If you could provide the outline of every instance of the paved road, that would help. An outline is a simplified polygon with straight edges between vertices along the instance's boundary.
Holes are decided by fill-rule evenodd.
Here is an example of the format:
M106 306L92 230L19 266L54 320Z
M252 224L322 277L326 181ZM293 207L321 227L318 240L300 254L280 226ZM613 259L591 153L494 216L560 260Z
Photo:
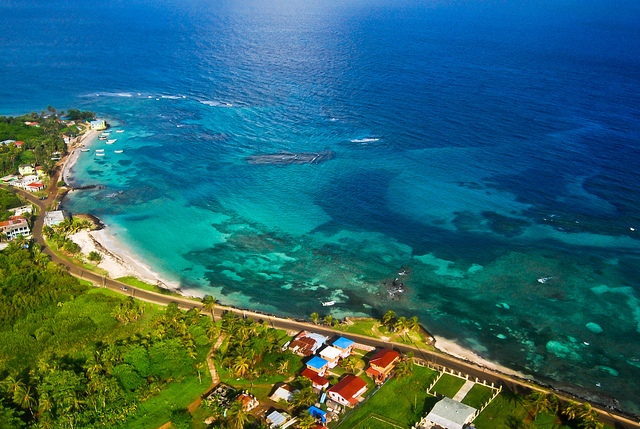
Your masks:
M167 305L174 302L184 309L198 308L202 309L203 305L198 301L158 293L136 288L86 270L59 257L47 247L42 236L43 216L46 207L54 202L57 192L58 172L52 177L48 200L39 200L32 195L22 190L15 190L40 208L40 213L35 222L32 234L36 242L42 246L42 251L50 257L53 262L66 268L70 274L79 278L93 282L96 286L103 287L149 302L161 305ZM422 359L432 365L441 366L467 374L472 378L476 377L509 389L521 389L540 388L525 380L520 380L454 357L404 344L391 342L355 334L346 334L350 338L367 346L393 348L404 353L413 352L416 358ZM275 328L292 331L311 330L330 337L344 334L327 326L316 325L306 322L280 318L269 315L218 305L214 311L214 317L221 317L225 312L230 311L242 317L251 318L259 322L267 321ZM636 428L640 429L639 419L632 420L625 417L613 414L608 410L594 406L601 416L603 422L616 428L626 429ZM569 395L554 391L563 400L579 400Z

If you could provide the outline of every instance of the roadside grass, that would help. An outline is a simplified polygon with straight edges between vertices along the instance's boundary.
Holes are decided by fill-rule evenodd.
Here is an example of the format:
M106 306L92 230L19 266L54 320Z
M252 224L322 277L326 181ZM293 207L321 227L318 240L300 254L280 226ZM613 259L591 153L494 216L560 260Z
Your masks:
M334 325L334 329L347 333L357 334L377 338L385 337L390 341L406 344L429 350L434 350L434 346L428 345L420 332L405 332L402 336L397 332L392 332L377 319L371 318L351 318L346 322Z
M532 427L538 429L577 429L577 422L572 422L562 424L556 415L548 413L540 413L534 421L528 415L526 407L521 403L510 401L502 394L499 394L473 422L477 429L510 429L517 426L516 421L521 420L531 422ZM604 429L614 429L610 426L605 426Z
M427 386L439 375L436 371L423 367L414 366L413 375L403 378L393 378L383 385L377 392L361 405L346 419L333 426L341 429L358 428L391 428L395 425L406 429L416 422L437 402L437 398L426 393ZM384 423L376 418L370 416L376 416L390 423Z
M435 385L432 390L433 393L437 393L452 399L459 390L465 384L466 380L464 379L447 374L443 374L442 376Z
M176 293L164 288L144 282L132 276L127 276L123 277L117 278L115 280L129 285L140 289L162 294L165 295L169 295L184 298L181 294Z
M495 392L490 388L481 384L475 384L472 388L462 400L461 402L466 405L470 406L477 409L481 408L491 397Z
M108 277L108 273L106 270L99 268L95 265L91 263L88 263L76 257L72 257L65 253L59 250L49 239L45 238L45 242L48 248L57 256L72 263L73 264L95 273L102 276Z
M138 407L135 412L126 419L126 421L115 427L130 429L141 429L158 428L169 421L171 417L171 412L175 410L185 408L207 391L211 383L211 377L209 371L202 371L202 382L200 385L197 375L190 375L180 380L175 380L169 383L162 391L145 401L138 403Z

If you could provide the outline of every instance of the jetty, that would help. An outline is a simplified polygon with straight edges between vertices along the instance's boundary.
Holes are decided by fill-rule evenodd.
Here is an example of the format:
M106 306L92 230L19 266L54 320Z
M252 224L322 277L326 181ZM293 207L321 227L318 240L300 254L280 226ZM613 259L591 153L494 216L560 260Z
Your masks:
M332 151L322 151L320 152L315 152L295 153L283 152L279 153L249 156L246 159L249 164L260 165L279 165L302 164L318 164L335 158L335 153Z

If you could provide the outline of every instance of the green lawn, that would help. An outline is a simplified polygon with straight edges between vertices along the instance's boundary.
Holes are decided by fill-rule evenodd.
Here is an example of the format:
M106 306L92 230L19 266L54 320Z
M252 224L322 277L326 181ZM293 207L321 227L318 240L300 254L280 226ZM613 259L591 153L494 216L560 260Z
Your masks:
M509 421L521 419L527 419L527 411L524 405L507 400L505 396L500 394L488 406L473 422L478 429L510 429L515 426ZM566 424L558 426L560 423L555 416L548 413L541 413L531 422L534 428L539 429L577 429L574 424L570 425ZM605 429L614 429L609 426L605 426Z
M335 326L334 328L341 331L351 333L368 336L375 336L373 329L374 325L380 323L375 319L364 318L366 319L356 319L350 321L354 324L343 323Z
M207 391L211 383L211 379L209 371L202 371L202 383L200 384L196 375L191 375L179 381L174 381L168 384L168 386L156 395L145 401L139 403L136 411L125 420L127 421L117 427L129 429L143 429L158 428L170 420L171 411L178 409L185 408L200 396Z
M482 407L492 396L494 394L494 390L486 386L479 384L475 384L471 390L466 395L461 402L474 408L478 409Z
M449 374L443 374L436 384L432 389L432 393L437 393L446 397L453 398L463 385L465 384L466 380L458 377L453 376Z
M386 383L371 397L357 408L348 418L337 425L340 429L356 428L360 429L369 428L374 429L381 428L390 429L396 426L406 428L417 422L435 403L438 399L426 393L426 389L437 376L437 372L428 368L415 366L413 374L409 377L392 379Z

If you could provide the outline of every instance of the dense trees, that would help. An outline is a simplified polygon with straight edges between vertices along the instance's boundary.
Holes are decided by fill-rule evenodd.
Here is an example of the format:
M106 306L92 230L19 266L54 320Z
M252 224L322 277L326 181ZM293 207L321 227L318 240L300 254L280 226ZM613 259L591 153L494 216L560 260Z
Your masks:
M196 311L183 312L175 304L151 318L144 311L142 303L101 293L91 293L74 278L51 264L37 264L38 246L27 249L11 246L0 253L0 419L2 428L70 428L116 426L127 420L127 416L136 410L137 404L159 391L170 381L196 375L195 365L205 359L208 348L211 320Z
M82 128L76 125L70 127L56 116L44 115L39 115L35 113L18 117L10 117L0 116L0 141L12 140L25 142L20 148L13 143L0 146L0 177L7 174L16 173L19 164L32 163L42 165L46 171L50 171L56 163L51 160L51 155L55 152L65 153L67 149L61 134L77 135ZM91 112L81 112L72 108L67 114L74 120L92 119L95 115ZM37 126L25 124L25 122L37 122ZM53 110L48 111L56 115Z

